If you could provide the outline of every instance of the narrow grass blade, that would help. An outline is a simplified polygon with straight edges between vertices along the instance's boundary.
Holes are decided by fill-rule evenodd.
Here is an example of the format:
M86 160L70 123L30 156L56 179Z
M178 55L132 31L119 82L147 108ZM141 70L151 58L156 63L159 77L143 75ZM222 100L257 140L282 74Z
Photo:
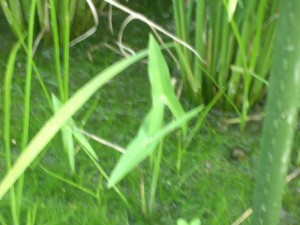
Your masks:
M49 0L50 5L51 9L50 12L51 24L53 41L54 49L54 53L55 67L58 85L60 97L61 101L65 99L64 92L65 94L64 87L62 77L61 69L60 56L59 36L58 29L57 20L57 16L55 2L54 0Z
M24 25L25 23L24 18L22 14L22 11L20 1L16 0L9 0L9 5L11 9L13 15L15 19L17 25L21 30L24 29Z
M66 183L67 184L80 190L83 192L87 193L88 194L97 199L99 199L99 196L95 193L87 188L82 186L82 185L77 184L74 182L68 179L45 168L44 166L40 165L40 166L44 171L45 172L51 176Z
M4 113L3 117L4 125L4 132L3 130L4 136L4 145L5 149L6 167L8 172L11 168L11 148L10 141L11 143L10 131L10 127L11 109L10 111L11 103L11 86L15 63L18 51L19 50L21 46L21 42L18 42L13 48L10 54L5 75L4 88ZM13 187L10 191L10 204L12 215L12 219L14 223L14 224L18 224L19 219L18 218L18 207L16 199L16 194L14 189Z
M187 137L184 144L184 150L187 149L196 133L198 132L201 125L209 112L221 97L224 94L225 88L219 91L219 92L210 102L205 108L204 110L199 117L196 123Z
M26 78L25 89L24 111L23 120L23 128L22 145L22 149L27 145L29 133L30 104L31 92L32 69L33 63L33 56L32 51L34 31L34 24L35 14L36 4L36 0L32 0L30 10L30 17L28 33L27 56Z
M64 65L63 69L64 87L64 97L63 102L64 102L68 99L69 93L69 60L70 36L70 25L69 6L69 0L64 0L63 9L63 23L61 23L61 25L63 32L63 61Z
M68 156L70 166L72 173L75 173L75 154L74 143L73 139L72 132L71 128L68 125L68 121L63 127L62 125L61 132L62 136L63 144ZM62 105L58 99L53 95L52 96L52 101L54 112L56 112L60 109Z
M159 177L160 172L162 155L163 147L163 141L160 141L158 148L157 154L154 157L154 165L153 169L152 176L149 198L149 212L152 217L155 207L155 199L156 193Z
M75 121L71 118L70 118L68 122L64 125L65 129L71 134L86 152L88 154L94 158L94 159L98 160L98 158L93 148L89 143L88 141L83 135L80 131L80 130L76 125ZM55 106L54 108L56 113L58 110L58 109L62 107L62 103L53 95L52 94L52 99ZM69 161L74 161L75 164L74 145L72 151L74 152L67 155L74 157L71 160L69 157Z
M35 21L36 5L36 0L32 0L30 6L30 11L28 28L28 32L27 47L28 51L27 52L26 51L27 55L26 76L25 87L24 110L23 115L22 140L21 138L21 149L23 152L23 150L26 146L28 142L29 134L30 128L29 130L30 120L31 98L31 86L32 80L33 58L33 50L34 28ZM21 176L17 185L17 192L16 190L17 196L16 194L18 201L18 214L20 218L21 212L21 205L23 194L23 192L24 176Z
M17 160L10 171L6 175L2 180L0 184L0 200L4 195L14 183L23 173L58 131L71 117L96 91L119 73L134 63L141 59L147 55L147 51L143 51L128 58L121 60L109 67L101 73L92 79L75 93L64 105L58 112L53 115L35 136L32 141L31 141Z

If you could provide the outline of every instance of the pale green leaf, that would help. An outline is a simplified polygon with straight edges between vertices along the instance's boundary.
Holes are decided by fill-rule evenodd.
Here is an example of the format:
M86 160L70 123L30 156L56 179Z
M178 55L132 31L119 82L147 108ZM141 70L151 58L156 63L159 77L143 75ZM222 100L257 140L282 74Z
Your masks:
M132 141L126 149L125 153L117 164L112 173L108 183L108 187L112 187L118 182L143 160L150 155L155 148L158 144L160 140L176 129L181 127L191 119L197 115L202 109L203 111L203 106L199 106L176 119L152 135L151 136L147 135L146 129L145 127L151 120L156 118L151 118L151 111L147 116L142 125L138 134Z
M149 64L148 69L149 77L151 85L152 93L161 101L166 104L176 119L177 118L185 113L181 105L174 92L171 82L169 70L166 62L162 54L159 46L155 40L153 36L150 36L149 49ZM184 132L186 132L186 126L183 126Z
M234 15L236 9L237 3L239 1L235 0L228 0L227 13L228 11L228 20L230 23Z

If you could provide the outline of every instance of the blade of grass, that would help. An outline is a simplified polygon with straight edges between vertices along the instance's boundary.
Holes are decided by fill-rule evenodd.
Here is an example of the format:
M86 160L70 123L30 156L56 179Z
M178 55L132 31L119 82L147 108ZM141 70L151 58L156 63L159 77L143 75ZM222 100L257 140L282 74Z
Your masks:
M25 22L23 18L22 13L20 2L21 1L15 0L9 0L9 5L11 9L13 15L15 19L17 26L22 30L23 30L25 26Z
M33 51L32 46L33 48L34 30L34 26L36 7L36 0L32 0L31 2L30 9L29 24L28 28L27 57L26 77L25 86L25 93L24 106L22 134L21 147L22 152L25 148L28 142L29 134L30 113L31 103L30 105L31 97L31 86L32 78L33 56ZM18 216L20 217L22 200L23 196L23 192L24 174L20 177L18 184L17 185Z
M76 10L78 2L78 0L71 0L70 3L70 11L69 15L70 19L70 27L72 27L73 22L76 15Z
M143 51L139 53L126 59L121 60L109 67L101 73L92 79L75 93L65 104L58 112L54 114L35 136L17 160L10 171L6 175L2 180L0 184L0 201L4 195L11 187L17 179L21 176L31 163L39 154L63 125L96 91L119 73L125 69L132 64L136 62L141 59L147 55L147 51Z
M196 133L198 132L201 125L209 112L216 103L224 93L224 91L227 89L225 88L221 90L218 93L210 102L205 108L203 112L202 112L193 128L192 128L190 133L187 137L185 141L183 149L187 149Z
M149 201L149 212L150 216L152 216L154 211L155 205L155 198L157 187L160 171L160 167L162 156L163 145L163 141L162 140L159 144L157 153L156 153L154 162L154 166L152 174L152 178L151 183Z
M64 0L63 3L63 10L62 8L63 14L63 23L61 23L61 24L63 28L63 58L64 68L63 72L64 84L64 97L63 102L64 102L68 99L69 93L69 56L70 36L70 27L69 8L69 0Z
M26 77L25 92L24 108L23 123L23 129L22 143L21 145L23 150L27 144L28 140L29 132L30 112L30 108L31 88L32 72L33 56L32 52L34 29L35 10L36 8L36 0L32 0L31 4L30 13L30 17L28 33L28 37L27 50L28 48L27 57Z
M83 148L86 152L88 154L95 158L97 161L98 159L98 158L94 150L87 140L82 134L80 131L80 129L76 126L75 122L71 117L63 127L68 132L73 136ZM52 98L54 106L54 112L57 112L62 106L62 104L53 94ZM72 153L68 153L69 157L72 157L72 159L69 158L69 161L73 161L75 164L74 146L72 146L74 147L67 150L72 150ZM73 142L73 137L72 140Z
M81 184L76 184L76 183L62 176L51 171L47 169L43 166L40 164L41 169L48 174L53 177L64 182L65 183L82 191L83 192L88 194L98 200L99 200L99 196L95 193L87 188L80 185Z
M11 140L10 133L10 123L11 113L10 109L11 105L11 90L12 78L14 70L15 61L16 61L17 54L21 46L21 42L18 42L13 48L10 54L8 62L5 76L4 87L4 116L3 114L4 128L3 126L5 152L6 164L7 171L11 170L11 148L10 144ZM11 188L10 193L10 201L12 217L14 224L19 224L18 213L18 208L16 198L16 194L14 188Z
M50 12L51 24L53 41L54 49L54 56L56 73L58 85L59 90L60 98L62 101L66 99L64 95L65 91L64 92L64 87L63 83L61 70L60 57L59 36L57 22L57 17L56 8L54 0L49 0L50 5L51 9Z
M68 125L68 122L66 122L66 124L61 128L62 142L63 140L64 149L66 150L68 157L71 170L72 173L75 174L75 156L74 143L72 133L72 131ZM52 101L53 105L54 113L56 113L62 105L57 98L53 95L52 96Z
M206 54L205 45L203 38L203 37L206 32L205 24L206 22L205 18L206 16L206 1L197 1L196 6L196 16L195 45L194 43L197 53L198 51L201 56L205 57ZM194 57L194 72L196 81L201 89L202 89L202 76L201 63L198 58ZM198 96L199 100L199 102L202 102L202 90L199 90L200 95Z
M249 22L247 21L244 23L247 24L243 26L243 30L241 34L239 31L237 25L234 19L233 18L230 22L231 27L236 38L239 48L240 56L236 56L238 61L240 60L244 69L246 72L244 80L243 100L242 104L241 123L240 128L244 129L246 122L247 115L249 107L249 90L250 86L251 76L247 73L248 69L247 57L245 48L250 38L250 28L246 26L250 26ZM238 75L235 76L235 79L230 80L228 92L229 90L229 97L231 96L235 97L238 95L236 92L239 81L240 80ZM224 4L226 8L228 8L228 4L227 0L223 0L223 4ZM253 8L249 7L250 9L246 9L249 11ZM254 5L253 0L251 6Z

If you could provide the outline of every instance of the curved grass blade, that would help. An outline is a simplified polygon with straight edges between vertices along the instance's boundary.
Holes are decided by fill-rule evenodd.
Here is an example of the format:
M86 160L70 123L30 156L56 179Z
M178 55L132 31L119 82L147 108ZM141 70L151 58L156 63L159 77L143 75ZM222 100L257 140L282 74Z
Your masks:
M10 170L11 166L11 147L10 143L11 139L10 131L10 127L11 109L10 111L11 103L11 93L12 79L14 71L14 67L17 55L18 52L21 46L21 42L19 41L13 48L10 54L5 75L4 88L4 113L3 117L4 123L3 131L4 135L4 146L5 150L6 166L7 170ZM18 224L19 219L18 214L18 210L19 206L16 199L16 193L13 187L10 191L10 202L12 215L12 219L15 224Z
M83 192L88 194L93 197L97 199L99 199L99 196L91 190L81 185L74 182L73 181L66 178L49 170L43 166L41 164L40 166L44 172L45 172L51 176L73 187L82 191Z
M24 172L32 162L49 142L54 136L58 131L85 102L89 100L89 99L97 90L122 71L139 60L143 58L147 55L148 51L145 50L135 55L125 59L123 59L109 67L101 73L92 79L77 91L47 122L40 130L35 136L22 153L15 163L10 171L6 175L2 180L0 184L0 201L4 195L11 187L14 183Z
M95 159L98 160L98 158L94 150L87 140L79 130L80 130L77 126L75 122L71 117L68 122L62 127L62 132L65 132L70 133L72 141L73 143L73 136L86 153ZM73 144L72 148L66 148L69 158L70 165L71 163L74 163L74 173L75 171L75 161L74 146ZM62 107L62 103L60 102L58 98L53 95L52 94L52 99L55 112L57 112L59 108L61 108ZM73 167L72 166L72 165L69 166Z

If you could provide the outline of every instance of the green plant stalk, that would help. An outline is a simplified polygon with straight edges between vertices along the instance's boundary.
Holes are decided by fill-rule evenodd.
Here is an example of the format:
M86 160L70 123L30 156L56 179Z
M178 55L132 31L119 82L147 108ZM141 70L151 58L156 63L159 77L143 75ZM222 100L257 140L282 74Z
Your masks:
M299 38L300 32L300 28L298 24L300 20L300 1L295 0L281 2L279 19L274 48L274 56L271 71L270 84L266 108L266 116L263 127L263 131L260 160L254 195L254 202L253 207L254 213L252 221L252 225L275 225L279 223L279 218L285 184L285 180L290 159L290 154L293 140L299 102L300 92L300 43Z
M19 2L20 2L23 14L24 22L26 22L27 25L28 23L29 18L30 10L31 1L27 0L21 0L21 1L19 0ZM23 29L22 31L24 31ZM24 25L25 27L25 24Z
M213 79L216 80L217 73L219 61L220 59L220 52L221 46L220 46L222 38L224 38L223 34L221 32L221 25L222 21L226 21L227 16L223 15L224 7L222 7L222 5L220 1L211 1L215 3L213 4L212 5L212 11L211 15L213 15L214 19L211 24L212 28L212 46L213 44L212 53L212 60L210 66L210 74ZM209 94L212 97L208 97L211 99L214 94L212 88L213 90L213 85L211 84L210 83Z
M107 175L105 171L96 160L92 155L88 154L87 154L90 159L98 170L106 180L109 180L109 176ZM115 186L113 188L115 191L119 196L128 208L130 209L130 205L127 200L123 193ZM97 196L99 196L99 190L97 193ZM100 201L100 197L98 197L98 201ZM99 184L100 186L100 183Z
M264 33L263 38L262 49L261 49L257 65L255 70L257 74L261 76L263 79L267 79L266 78L269 73L269 72L271 65L271 61L274 43L275 31L275 29L277 21L276 16L278 13L278 9L279 1L273 1L272 3L272 7L270 11L270 18L266 21L271 20L267 25L264 25L263 32ZM261 97L263 93L263 90L264 86L259 80L255 79L252 84L251 87L251 92L250 107L256 103ZM272 20L270 19L273 18Z
M252 51L249 68L251 72L254 71L256 64L258 56L259 56L260 50L261 35L263 26L264 19L266 10L265 9L267 2L267 0L262 0L259 2L258 15L257 22L255 23L256 25L256 31L253 44ZM247 116L249 107L250 107L251 98L252 98L250 94L250 87L252 79L252 76L249 75L251 74L245 73L246 76L244 80L244 86L243 107L243 117L246 119L245 117ZM246 98L246 103L245 101Z
M55 4L54 0L49 0L50 6L51 8L50 13L51 21L52 33L54 48L54 56L56 73L58 85L59 90L60 98L63 102L64 99L66 99L64 95L64 87L62 77L60 60L59 51L60 50L59 43L59 38L57 22L57 16Z
M232 50L233 44L233 39L231 34L230 36L229 29L230 27L227 20L223 18L222 27L222 34L223 38L221 40L220 60L220 68L217 81L220 86L223 87L228 78L228 70L231 57Z
M36 205L38 204L34 204L33 208L31 208L27 209L27 221L26 225L34 225L36 222L35 223L37 211L38 206Z
M210 79L214 79L211 76L211 66L213 59L213 38L212 29L209 27L207 31L207 51L206 58L208 67L207 70L207 76L203 77L203 83L202 81L203 87L203 96L204 102L207 102L211 96L211 90L212 86L210 80Z
M70 32L70 26L69 7L69 0L65 0L63 6L64 16L63 25L64 23L63 30L63 36L64 62L64 72L63 70L64 78L64 97L63 102L64 102L68 99L69 93L69 52Z
M184 140L183 147L183 151L184 153L191 143L192 140L195 135L199 130L199 129L207 115L213 107L221 97L224 94L225 88L221 89L223 90L220 90L205 108L203 112L200 115L195 124L192 128L190 132Z
M188 95L193 101L197 102L197 93L199 89L200 88L196 86L197 84L191 67L186 57L185 56L183 51L178 44L175 44L176 50L179 58L179 62L181 71L180 71L184 86L186 87Z
M187 9L188 7L187 12L187 27L191 27L192 23L191 24L193 17L194 9L195 5L195 1L188 1L190 2L186 3Z
M194 81L195 81L193 72L191 67L192 63L191 58L191 54L189 50L178 44L176 44L176 50L179 57L180 70L184 85L185 86L187 91L190 98L194 101L197 99L197 94L198 90L197 85ZM188 13L186 13L185 1L179 0L173 0L173 6L175 26L176 33L177 37L186 42L186 43L190 43L189 40L189 30L187 26L188 24Z
M256 72L262 79L266 80L271 66L271 62L273 50L275 35L274 28L267 33L266 40L262 47L260 54L259 60L256 66ZM257 102L261 99L265 85L258 79L253 80L253 81L251 85L250 96L251 96L250 103L250 107L251 107Z
M195 38L195 42L194 47L195 45L195 49L203 58L206 55L205 44L203 40L203 36L205 33L205 25L206 19L205 21L206 13L206 1L197 1L196 6L196 23ZM194 57L194 70L193 74L195 75L195 79L198 87L200 88L198 98L199 98L199 102L203 102L202 91L202 78L203 74L201 68L201 63L197 57Z
M29 133L30 113L30 108L31 90L33 59L33 52L32 50L34 34L34 25L36 6L36 0L32 0L31 3L30 10L29 25L28 29L27 58L26 76L25 91L24 107L23 122L23 131L21 143L21 150L23 151L25 148L28 142ZM23 192L24 174L20 177L20 178L18 182L17 189L18 213L18 215L20 215Z
M17 34L19 36L23 36L18 34L22 33L21 32L22 28L21 28L13 15L13 13L8 6L8 4L6 0L0 0L1 7L4 14L8 23L10 26L13 32Z
M145 188L144 175L141 171L140 180L140 195L141 201L140 199L141 205L141 210L144 217L146 218L148 217L148 213L146 200L145 193Z
M245 43L248 43L244 40L246 39L248 35L247 35L249 31L245 28L246 26L243 27L245 31L243 34L245 34L245 36L240 36L240 34L237 28L236 24L234 20L232 20L231 23L230 23L233 30L235 36L237 40L239 48L240 48L241 58L243 67L246 72L245 71L243 98L242 108L241 119L241 128L244 129L246 124L247 115L249 107L249 101L248 97L249 93L248 87L249 89L250 74L246 71L248 71L247 58L245 48ZM231 81L229 84L229 88L231 85Z
M155 156L154 166L152 174L152 178L150 190L149 205L149 211L150 217L154 215L153 214L155 207L155 198L157 187L160 171L160 167L162 156L163 144L163 140L159 143L158 150Z
M9 61L8 59L7 69L5 77L4 90L4 124L4 144L5 148L6 166L8 172L11 168L11 154L10 149L11 151L10 140L11 140L10 135L10 123L11 113L10 109L11 103L11 86L14 67L17 55L17 53L22 43L18 42L13 48L10 54ZM14 187L12 187L10 191L10 199L12 218L14 224L19 224L17 205L16 193L15 192Z
M76 15L76 10L78 2L78 0L71 0L70 3L70 10L69 14L70 22L70 27L72 27L73 22Z
M28 48L27 55L27 62L26 73L25 94L24 106L23 127L23 132L22 143L21 145L23 150L27 144L28 140L29 132L30 109L31 88L32 73L33 55L32 49L33 43L34 27L34 23L36 4L36 0L32 0L31 4L30 15L29 29L28 33L28 37L27 50Z
M23 30L25 25L22 14L21 6L20 1L16 0L9 0L9 5L10 7L17 24L18 27L22 30Z
M60 12L60 21L63 23L60 23L62 41L63 45L63 91L64 91L63 95L63 99L61 99L62 102L66 102L68 98L69 94L69 55L70 29L69 6L69 0L65 0L60 3L61 5ZM65 150L67 151L70 165L72 173L75 173L75 159L74 142L73 138L72 131L68 130L64 125L61 130L62 138Z
M265 10L268 0L261 0L259 3L257 23L256 30L252 52L249 69L252 71L254 70L258 57L260 53L260 45L262 33L264 19L265 17L266 10ZM249 77L251 77L250 75Z
M175 17L176 32L179 38L186 42L187 43L189 43L189 30L187 26L187 18L186 11L185 2L181 0L173 0L174 9ZM185 54L189 55L190 53L190 51L186 48L182 48ZM187 59L190 60L190 58Z
M248 70L246 48L247 48L246 44L249 43L250 37L252 33L252 28L250 22L248 21L250 16L253 12L255 8L256 2L255 0L249 2L249 5L247 5L243 20L244 20L241 33L239 32L237 24L233 18L230 22L230 24L237 41L239 49L236 55L236 60L234 64L238 66L241 65L246 72ZM248 98L249 90L248 90L251 78L249 74L245 72L244 77L244 83L242 105L241 127L243 128L245 125L246 118L249 106L249 102ZM237 97L239 96L238 90L241 77L240 75L233 72L232 77L229 82L228 97L238 105L240 101ZM223 0L223 3L227 9L228 7L228 0ZM229 106L227 103L227 108Z
M176 170L177 174L179 174L181 167L182 158L184 151L183 153L182 139L183 141L182 132L178 131L176 135L177 137L177 153L176 166Z

